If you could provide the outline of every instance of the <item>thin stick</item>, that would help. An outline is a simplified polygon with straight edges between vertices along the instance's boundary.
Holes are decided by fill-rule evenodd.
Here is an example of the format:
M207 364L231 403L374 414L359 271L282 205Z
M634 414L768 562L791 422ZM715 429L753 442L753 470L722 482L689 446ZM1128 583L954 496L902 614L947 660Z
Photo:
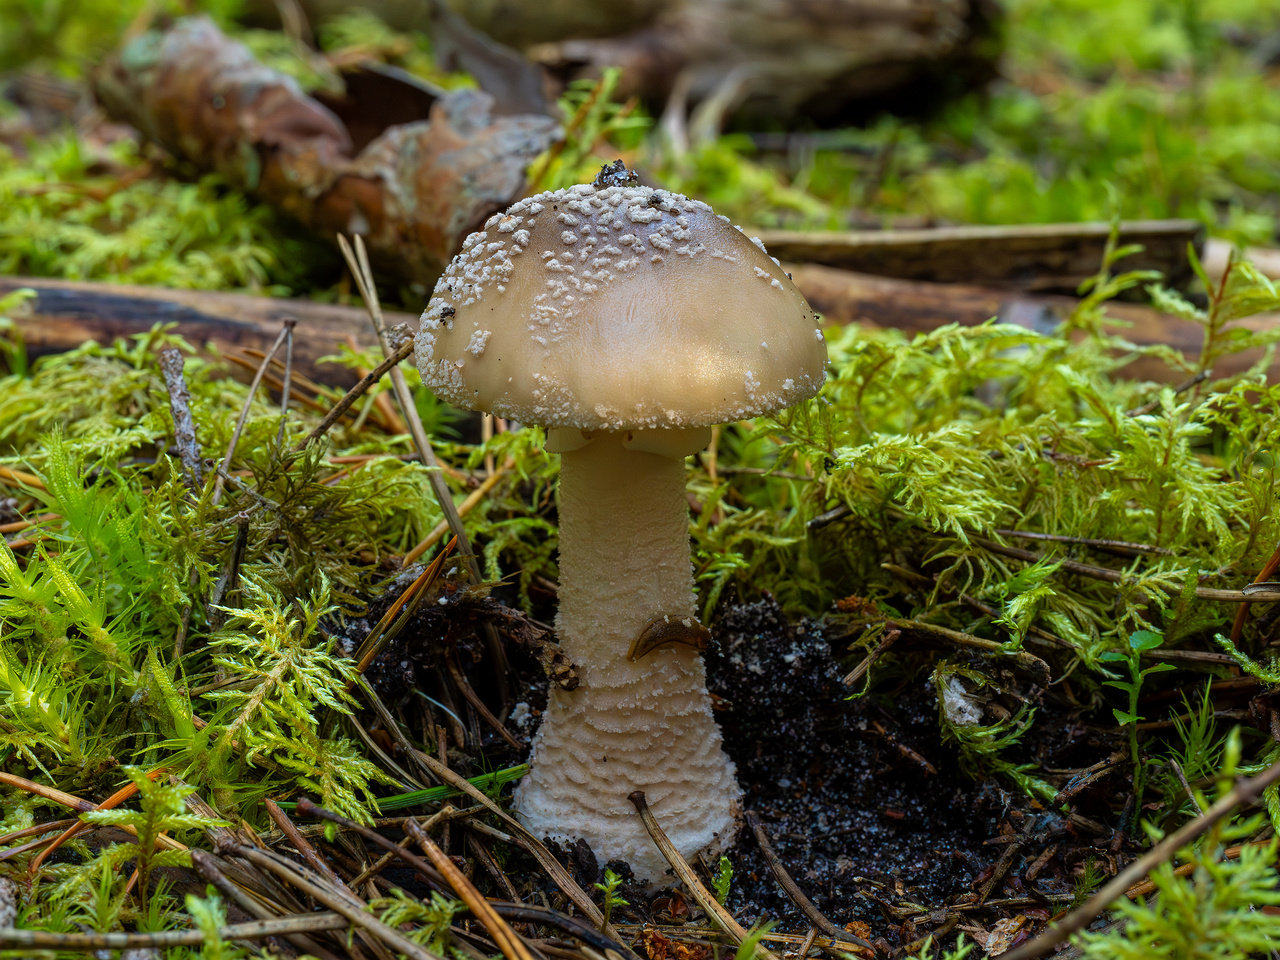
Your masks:
M171 414L174 424L175 443L184 472L184 480L191 491L196 494L203 485L204 479L202 457L190 408L190 395L183 372L184 360L180 350L170 347L160 351L159 357L161 369L169 396Z
M259 367L250 385L248 394L241 411L222 462L218 469L218 473L212 498L212 505L216 506L220 503L225 478L249 414L253 399L272 358L284 342L297 321L293 319L286 319L282 328L275 342Z
M749 934L715 898L700 881L690 866L679 853L660 826L649 808L643 791L637 789L627 797L636 808L650 837L686 887L712 921L740 945L748 938ZM776 955L757 943L755 955L763 960L777 960Z
M91 801L83 799L56 789L0 770L0 784L12 786L32 794L42 797L83 813L96 809L97 805Z
M355 384L327 414L318 426L298 444L298 449L302 449L326 433L338 419L342 417L355 401L383 377L386 373L413 353L414 348L412 343L407 343L388 357L372 371Z
M371 938L384 941L414 960L443 960L438 956L423 948L396 929L382 922L360 906L355 905L333 891L313 882L299 871L296 866L286 861L277 859L254 847L241 845L227 851L274 873L288 883L296 887L347 919L354 926L362 927Z
M1002 960L1033 960L1047 953L1072 934L1084 928L1140 879L1229 814L1237 807L1254 801L1272 784L1280 780L1280 760L1256 777L1238 781L1235 787L1206 811L1163 839L1137 860L1121 871L1096 894L1052 928L1044 931L1037 937L1001 955Z
M268 797L264 803L271 818L313 869L328 880L333 886L341 890L351 890L324 860L310 843L298 830L283 809Z
M46 489L40 478L28 473L10 468L0 466L0 480L15 486L28 486L40 490Z
M389 372L398 402L423 463L428 469L428 476L444 516L458 540L458 549L475 584L483 583L483 578L466 533L438 464L404 377L398 367L392 367ZM363 238L356 234L354 255L344 236L339 234L339 245L357 283L377 333L384 355L389 356L394 353L388 338ZM486 622L480 625L480 631L494 665L494 676L500 698L504 703L509 699L508 666L504 650L492 625Z
M1280 546L1278 546L1260 572L1255 578L1254 583L1266 582L1280 567ZM1230 638L1233 643L1239 642L1248 614L1248 608L1243 605L1237 611L1233 623Z
M492 414L486 412L482 413L481 428L481 439L482 445L486 445L494 434L494 418ZM486 452L484 459L484 467L486 474L490 475L494 472L495 466L493 455L491 452Z
M1104 539L1099 539L1008 529L995 529L995 534L1022 539L1039 540L1068 543L1133 553L1154 553L1164 555L1173 555L1173 551L1163 547L1133 542Z
M547 849L533 834L471 783L435 758L421 751L414 751L414 757L440 779L484 805L515 833L514 837L504 834L500 839L517 844L529 852L550 875L559 888L582 914L606 935L618 940L622 939L612 924L605 924L603 915L595 904ZM483 823L474 823L474 827L482 832L498 833Z
M1193 807L1198 815L1203 815L1204 811L1196 797L1180 765L1176 759L1170 758L1166 766L1172 769L1176 777L1182 786Z
M162 948L184 946L198 946L204 943L205 934L197 930L166 931L157 933L114 933L92 934L51 933L43 931L5 928L0 930L0 949L26 949L86 952L140 948ZM272 920L260 920L218 927L217 936L224 940L255 940L307 931L345 929L350 923L336 913L313 913Z
M803 960L807 957L812 947L817 935L818 929L816 926L810 926L809 931L797 955Z
M446 659L448 671L464 697L472 706L484 721L489 725L511 746L519 752L525 747L513 736L491 712L471 686L455 657L449 654Z
M398 624L397 616L410 600L414 601L405 614L404 621L417 610L418 600L429 586L439 577L446 559L451 553L456 543L456 538L440 551L432 562L389 608L357 650L356 672L362 674L404 623Z
M1262 591L1245 595L1244 591L1201 587L1195 587L1196 598L1215 601L1243 603L1275 602L1280 599L1280 592ZM1120 584L1132 581L1132 576L1119 571L1062 558L1052 558L1064 570L1104 581ZM1035 563L1045 559L1043 555L1030 551L1005 546L981 537L971 537L972 542L992 552L1030 563ZM1167 589L1167 593L1172 596L1177 594L1177 589Z
M293 349L294 345L293 326L288 324L286 340L286 356L281 394L281 420L277 435L277 446L282 447L284 440L290 394L293 363Z
M381 871L395 858L408 848L413 840L412 836L406 836L400 843L395 845L395 849L389 849L375 862L366 867L362 873L352 880L351 885L358 888L362 884ZM472 816L473 810L458 810L450 804L446 804L421 825L420 829L425 831L429 830L439 822L451 819L455 816Z
M459 517L465 516L484 498L507 472L515 466L514 459L508 458L501 468L491 471L485 479L457 508ZM442 521L416 546L404 557L402 562L405 567L414 562L425 552L448 532L449 528L447 521Z
M63 844L90 826L88 821L80 820L56 838L35 857L29 866L29 874L34 876L45 859ZM136 783L130 782L118 790L100 804L94 806L91 810L111 810L131 797L140 789ZM166 846L173 844L179 849L186 849L186 847L161 834L157 839L158 844ZM161 768L148 773L147 777L153 780L165 771Z
M403 844L397 844L373 830L317 805L308 798L304 797L298 801L297 810L301 814L334 823L384 848L391 854L399 857L416 871L441 893L450 893L453 889L448 878L434 865L423 860L413 853ZM408 825L414 818L406 818L402 823L403 828L417 843L418 837L410 833ZM425 835L421 825L417 825L418 834Z
M533 956L524 942L493 909L485 898L452 861L414 820L410 819L405 824L405 828L426 854L428 858L489 933L498 947L509 960L533 960Z
M770 841L756 812L748 810L744 815L750 827L775 879L793 902L817 929L821 930L838 941L843 941L875 954L875 948L865 940L841 929L823 914L801 890L786 870L772 848ZM801 952L802 958L808 950Z

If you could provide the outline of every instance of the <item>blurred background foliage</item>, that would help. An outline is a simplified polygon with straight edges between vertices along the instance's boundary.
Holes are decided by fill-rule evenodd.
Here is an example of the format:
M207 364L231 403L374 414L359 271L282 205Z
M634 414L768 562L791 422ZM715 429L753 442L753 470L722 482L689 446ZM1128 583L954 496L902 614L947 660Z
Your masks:
M948 102L927 116L873 116L862 126L828 130L736 131L675 151L644 105L611 99L612 81L570 88L562 99L569 141L531 167L532 182L540 189L580 181L602 162L622 156L658 183L706 200L744 225L826 228L1098 220L1111 215L1114 194L1125 218L1195 217L1215 234L1242 244L1268 245L1276 240L1280 170L1270 159L1280 153L1280 4L1273 0L1130 0L1007 0L1002 75L984 91ZM317 291L331 286L334 261L275 214L261 211L214 180L200 179L152 149L46 143L0 149L0 264L8 271L278 292ZM155 15L206 12L266 62L314 90L338 83L335 64L369 56L451 88L471 81L437 68L428 36L393 31L367 12L353 12L314 26L323 57L303 49L282 33L238 27L236 0L90 2L86 0L0 0L0 71L35 70L74 80ZM146 162L155 165L137 186L120 180ZM95 245L76 231L87 224L107 237ZM182 188L157 187L157 173L182 182Z

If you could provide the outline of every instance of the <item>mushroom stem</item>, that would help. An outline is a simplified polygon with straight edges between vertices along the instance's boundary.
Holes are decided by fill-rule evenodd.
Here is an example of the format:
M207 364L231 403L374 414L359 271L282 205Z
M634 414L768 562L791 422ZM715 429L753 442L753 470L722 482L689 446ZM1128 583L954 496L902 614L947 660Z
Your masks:
M562 456L560 487L560 605L556 626L564 649L579 669L581 684L571 693L553 688L546 718L534 742L533 771L516 792L516 808L538 835L584 838L600 860L627 859L638 877L658 881L668 868L627 798L635 789L643 789L677 849L687 857L729 843L736 829L741 795L711 712L700 653L682 644L663 645L633 663L626 658L631 643L654 617L695 620L695 610L683 458L625 448L626 434L607 433Z

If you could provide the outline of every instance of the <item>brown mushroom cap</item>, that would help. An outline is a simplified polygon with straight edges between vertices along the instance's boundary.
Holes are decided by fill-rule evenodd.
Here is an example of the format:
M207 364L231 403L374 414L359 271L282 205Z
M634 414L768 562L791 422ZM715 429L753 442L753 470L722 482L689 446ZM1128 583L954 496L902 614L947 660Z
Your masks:
M825 378L826 349L815 314L779 265L762 248L704 203L648 187L581 185L524 199L471 235L437 284L416 340L418 364L427 386L452 403L529 423L593 430L702 427L772 412L815 395Z

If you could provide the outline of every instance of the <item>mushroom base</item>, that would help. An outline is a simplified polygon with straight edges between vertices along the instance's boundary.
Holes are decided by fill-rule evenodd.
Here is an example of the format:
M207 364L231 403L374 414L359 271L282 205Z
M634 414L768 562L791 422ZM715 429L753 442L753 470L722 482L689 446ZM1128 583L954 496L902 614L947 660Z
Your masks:
M741 793L711 713L700 651L678 643L662 646L633 663L626 658L631 644L652 618L693 619L695 612L683 459L625 449L620 434L602 434L582 448L562 454L560 489L560 604L556 627L564 650L578 668L581 682L575 691L552 690L546 717L533 743L532 771L515 792L515 809L534 834L560 839L583 838L600 860L627 859L638 878L661 883L669 868L626 797L642 789L659 823L686 859L731 843L738 825Z

